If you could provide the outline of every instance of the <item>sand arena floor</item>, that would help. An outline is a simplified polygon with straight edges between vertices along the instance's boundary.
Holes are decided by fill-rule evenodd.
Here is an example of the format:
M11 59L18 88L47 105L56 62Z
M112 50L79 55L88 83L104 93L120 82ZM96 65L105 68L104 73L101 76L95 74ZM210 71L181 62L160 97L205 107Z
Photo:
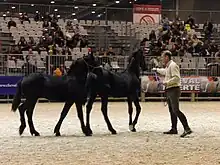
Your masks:
M194 103L186 102L181 102L181 108L188 117L190 125L194 132L192 135L184 139L179 138L179 135L175 136L163 135L162 132L170 129L170 120L167 108L161 102L155 103L150 102L142 103L143 108L137 128L138 133L132 133L128 131L128 125L127 102L120 103L109 103L109 116L115 129L118 131L118 135L111 135L108 131L99 107L100 103L95 103L91 116L91 124L94 135L91 137L84 137L81 131L79 121L76 114L75 105L71 110L63 124L61 131L62 137L53 137L53 130L58 118L63 104L57 103L38 103L35 109L34 120L36 129L41 133L41 137L31 137L28 126L21 138L18 134L18 128L20 124L18 113L10 112L10 104L0 104L0 164L5 165L99 165L137 165L141 164L152 165L215 165L220 164L220 103L216 102L198 102ZM182 133L183 129L179 122L179 132Z

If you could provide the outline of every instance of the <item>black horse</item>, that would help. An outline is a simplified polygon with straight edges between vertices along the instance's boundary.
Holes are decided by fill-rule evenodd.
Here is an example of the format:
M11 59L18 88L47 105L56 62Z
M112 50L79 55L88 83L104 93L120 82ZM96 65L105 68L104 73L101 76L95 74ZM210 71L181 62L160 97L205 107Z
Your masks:
M102 101L101 110L109 130L112 134L116 134L115 130L112 126L110 121L108 117L107 110L108 98L109 96L116 97L127 97L128 106L129 120L129 128L131 132L136 132L135 125L136 125L141 111L141 107L139 103L138 92L140 88L140 82L139 78L140 74L140 66L144 71L146 67L145 58L143 54L143 51L139 49L139 50L133 53L129 58L129 64L126 70L122 73L116 73L106 70L102 68L94 68L92 72L95 75L90 76L89 80L90 96L86 108L86 126L89 132L92 134L92 131L90 127L90 113L92 109L92 106L98 94L101 98L101 103ZM132 103L133 101L136 107L136 116L133 122L132 117L133 110Z
M17 91L12 103L12 111L16 111L18 107L20 115L20 120L21 124L19 130L19 134L21 135L26 127L25 116L25 110L27 115L31 135L39 136L40 134L35 130L34 125L32 120L33 112L36 103L39 98L45 98L51 101L58 101L65 102L65 104L59 120L54 130L55 135L60 137L60 128L63 121L72 105L75 103L82 130L85 135L90 135L84 123L82 105L86 104L87 95L85 86L87 79L87 74L91 66L96 66L93 55L89 55L75 61L72 64L66 75L60 77L38 73L35 73L23 78L22 80L18 82L17 87ZM22 95L26 99L25 102L20 105Z

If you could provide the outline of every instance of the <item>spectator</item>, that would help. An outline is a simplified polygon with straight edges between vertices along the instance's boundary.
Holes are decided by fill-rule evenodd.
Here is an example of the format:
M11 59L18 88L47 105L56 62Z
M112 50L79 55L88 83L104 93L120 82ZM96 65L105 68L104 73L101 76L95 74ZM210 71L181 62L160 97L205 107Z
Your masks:
M81 40L80 44L80 48L84 48L88 47L89 43L87 37L85 36L81 36L80 39Z
M29 36L29 39L28 44L30 48L34 48L32 47L36 46L36 44L33 37L31 36Z
M4 12L3 17L3 19L6 20L6 14Z
M72 22L71 21L67 21L67 25L65 26L66 32L70 33L74 33L74 29L72 25Z
M19 42L18 43L18 47L19 47L21 51L27 51L28 49L28 44L24 37L22 36L21 35Z
M30 56L28 56L30 55L26 56L26 61L24 65L22 67L22 73L25 73L25 76L27 76L32 73L36 73L37 69L37 67L30 62Z
M205 34L205 40L210 40L212 32L213 32L213 24L211 22L207 21L206 21L203 27L203 30Z
M198 38L196 34L194 34L191 40L193 44L194 50L195 48L195 53L199 53L200 52L203 45L203 42L200 40Z
M54 76L58 76L58 77L62 76L62 70L61 72L60 68L56 68L56 70L54 70Z
M10 18L10 21L8 23L8 29L10 30L11 27L17 27L16 22L11 19L13 18Z
M193 15L189 15L188 17L188 21L187 19L186 24L189 24L191 29L194 29L195 27L195 19L191 16Z
M27 22L31 23L29 18L27 14L28 13L22 13L20 17L21 24L23 24L24 21L29 21Z
M44 16L43 17L43 21L51 22L52 18L49 14L49 12L46 12Z
M63 40L59 35L59 33L56 33L54 39L53 38L54 44L55 44L59 46L59 47L63 47L64 45L64 41Z
M41 21L41 16L39 12L37 10L36 13L34 17L34 20L37 22Z
M51 25L49 25L55 29L57 29L59 27L57 23L57 20L54 16L51 21Z
M81 34L81 30L79 24L78 25L77 23L73 29L75 34L79 34L80 35Z
M107 56L114 56L117 55L113 52L113 48L111 47L110 46L107 52Z
M47 30L50 26L50 24L49 23L46 19L43 23L42 27L45 29L46 28Z
M154 30L153 29L149 35L149 40L152 41L156 41L156 34Z

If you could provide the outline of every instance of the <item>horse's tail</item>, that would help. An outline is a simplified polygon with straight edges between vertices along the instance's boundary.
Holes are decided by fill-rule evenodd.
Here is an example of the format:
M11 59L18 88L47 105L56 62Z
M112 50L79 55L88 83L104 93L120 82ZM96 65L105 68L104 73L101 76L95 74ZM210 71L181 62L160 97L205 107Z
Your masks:
M17 84L17 89L16 94L13 99L11 111L15 112L19 106L21 102L22 91L21 86L21 82L23 81L19 81Z

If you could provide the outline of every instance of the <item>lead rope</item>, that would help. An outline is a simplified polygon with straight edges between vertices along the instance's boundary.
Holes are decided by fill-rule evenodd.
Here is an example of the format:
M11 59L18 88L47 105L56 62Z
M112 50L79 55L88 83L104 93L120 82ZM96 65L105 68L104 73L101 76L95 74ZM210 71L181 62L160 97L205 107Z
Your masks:
M156 80L158 83L158 88L161 89L160 87L162 87L162 82L160 80L158 74L157 76L157 72L154 72ZM162 97L161 101L164 102L164 106L167 106L167 99L168 101L167 96L166 91L167 93L166 88L165 86L165 90L163 96L164 96L164 100Z

